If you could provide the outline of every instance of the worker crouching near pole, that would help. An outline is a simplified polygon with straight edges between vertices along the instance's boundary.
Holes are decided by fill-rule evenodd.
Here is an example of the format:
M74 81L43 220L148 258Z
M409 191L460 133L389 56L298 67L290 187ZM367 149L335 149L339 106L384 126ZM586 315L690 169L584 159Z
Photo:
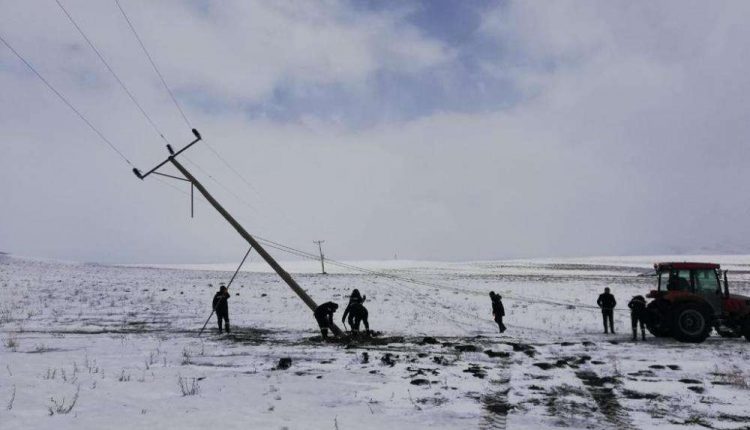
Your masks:
M318 306L314 311L314 315L317 322L321 331L321 335L323 340L327 340L328 336L328 329L334 325L333 319L333 315L338 308L337 304L333 302L327 302Z

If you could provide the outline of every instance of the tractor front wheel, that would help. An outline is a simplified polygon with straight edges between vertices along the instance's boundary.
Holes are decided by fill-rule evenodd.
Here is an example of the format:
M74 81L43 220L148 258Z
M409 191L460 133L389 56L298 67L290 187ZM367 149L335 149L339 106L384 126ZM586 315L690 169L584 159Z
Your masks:
M686 303L676 307L673 312L672 329L675 339L684 342L697 343L701 343L708 337L712 328L710 322L709 315L704 309L704 307L696 303Z

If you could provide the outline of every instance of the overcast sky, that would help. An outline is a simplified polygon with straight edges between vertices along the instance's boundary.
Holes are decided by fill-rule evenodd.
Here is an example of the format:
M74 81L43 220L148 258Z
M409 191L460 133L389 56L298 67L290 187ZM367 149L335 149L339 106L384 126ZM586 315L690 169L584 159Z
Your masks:
M120 1L191 122L244 179L228 169L203 142L188 151L185 163L250 232L310 251L315 239L325 239L326 254L339 259L409 259L466 260L523 257L750 251L750 2L632 1L520 2L466 1ZM207 262L239 260L245 248L243 241L202 199L197 202L195 219L189 217L188 187L173 180L176 190L152 178L142 181L4 46L0 46L0 250L23 255L99 262ZM166 156L165 144L52 0L0 0L0 33L137 166L146 171ZM113 1L60 0L175 148L193 138Z

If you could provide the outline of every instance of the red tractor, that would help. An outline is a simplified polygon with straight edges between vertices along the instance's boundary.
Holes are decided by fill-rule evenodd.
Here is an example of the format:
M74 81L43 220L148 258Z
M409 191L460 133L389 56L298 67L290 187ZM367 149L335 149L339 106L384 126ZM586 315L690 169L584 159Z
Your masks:
M656 337L673 337L679 341L697 343L703 342L714 328L721 337L737 337L744 336L750 342L750 297L729 293L726 271L721 271L718 263L667 262L654 264L658 280L658 287L646 296L653 299L647 306L648 313L646 319L648 330ZM723 276L723 289L721 281Z

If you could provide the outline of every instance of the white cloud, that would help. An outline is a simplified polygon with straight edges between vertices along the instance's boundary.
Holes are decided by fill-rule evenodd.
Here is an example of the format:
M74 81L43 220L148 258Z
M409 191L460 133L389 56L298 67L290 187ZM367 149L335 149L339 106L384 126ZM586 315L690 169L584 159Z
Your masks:
M198 88L225 105L220 111L189 109L188 114L206 138L254 183L259 192L251 192L200 144L189 155L255 207L247 208L203 174L206 184L250 229L303 248L319 237L326 238L330 255L359 258L401 257L458 259L537 255L645 253L738 242L750 232L746 222L750 203L741 197L750 191L748 102L749 31L743 22L745 4L583 2L559 4L511 3L487 15L481 31L503 54L482 59L482 73L503 77L525 93L513 107L476 113L441 112L409 121L383 121L368 129L353 129L319 118L312 110L303 120L284 123L250 118L232 103L263 99L280 86L293 85L309 91L330 83L358 92L372 75L385 70L418 76L430 68L456 60L456 54L403 21L403 11L371 13L354 11L342 3L216 3L203 10L176 3L124 3L174 88ZM4 50L0 51L0 105L1 180L14 186L0 189L0 245L16 252L87 259L177 261L233 258L244 245L202 202L196 220L188 220L186 198L151 181L141 183ZM87 50L55 7L2 3L1 30L143 169L165 156L163 146ZM190 137L112 4L65 3L169 135L179 143ZM80 79L95 76L95 84Z

